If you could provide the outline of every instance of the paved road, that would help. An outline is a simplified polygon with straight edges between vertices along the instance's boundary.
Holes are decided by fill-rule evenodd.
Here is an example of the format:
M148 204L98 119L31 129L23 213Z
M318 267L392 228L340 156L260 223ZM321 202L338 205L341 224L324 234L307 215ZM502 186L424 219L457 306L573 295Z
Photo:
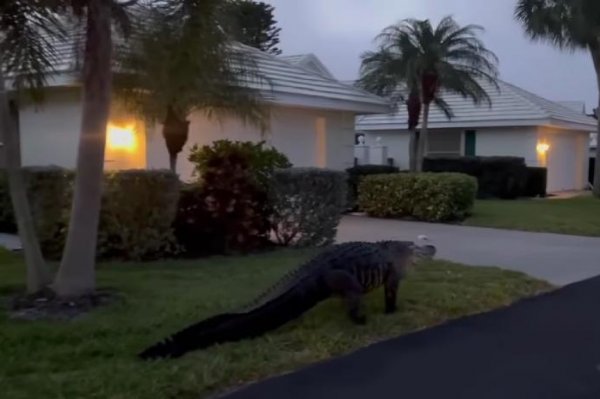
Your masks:
M512 307L454 321L442 326L408 335L368 347L352 354L307 368L301 371L262 382L232 394L226 399L319 399L342 398L346 399L383 398L509 399L600 399L600 319L598 311L600 300L600 277L539 297L524 301Z
M595 238L550 234L534 233L449 225L431 224L369 218L356 216L348 216L343 219L338 231L338 241L343 242L359 240L372 241L390 239L415 240L419 235L426 234L438 248L440 258L471 265L496 266L521 271L533 276L544 279L554 284L564 285L600 275L600 238Z

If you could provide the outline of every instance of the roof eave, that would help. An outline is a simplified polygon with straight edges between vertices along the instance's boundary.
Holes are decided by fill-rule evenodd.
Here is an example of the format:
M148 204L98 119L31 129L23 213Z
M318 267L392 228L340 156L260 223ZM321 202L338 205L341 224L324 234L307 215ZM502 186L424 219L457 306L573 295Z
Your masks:
M385 113L390 111L391 105L384 101L364 101L360 99L352 100L348 100L298 94L275 92L264 93L270 103L280 105L307 108L324 109L340 111L346 111L364 115L371 114L378 114Z
M430 122L429 129L456 128L483 128L506 127L529 126L547 126L580 131L591 131L595 130L594 126L585 124L576 123L554 119L515 119L511 120L478 120L458 122L451 121L445 122ZM376 123L370 124L367 122L358 122L356 125L357 130L365 131L398 130L406 130L407 123L404 121L400 123Z

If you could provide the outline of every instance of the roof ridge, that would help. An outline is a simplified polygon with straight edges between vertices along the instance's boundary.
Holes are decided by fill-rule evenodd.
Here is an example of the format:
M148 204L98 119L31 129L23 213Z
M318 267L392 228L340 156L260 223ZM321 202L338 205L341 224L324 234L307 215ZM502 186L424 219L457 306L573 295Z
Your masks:
M277 60L283 62L312 76L318 77L324 80L336 83L338 85L358 91L365 95L372 97L374 99L382 99L383 97L378 96L363 89L353 85L347 84L336 78L322 75L302 66L292 62L286 59L283 59L287 56L278 56L270 54L265 53L255 48L251 47L251 50L259 51L265 58L269 58ZM305 56L310 55L316 58L320 62L322 63L317 56L312 53L308 54L301 54ZM249 47L249 46L241 44L242 46Z
M553 118L551 114L546 108L535 102L527 96L533 96L537 98L542 98L517 86L500 79L496 80L509 88L518 96L524 100L528 103L536 108L546 115L547 118Z
M542 102L546 103L550 103L554 106L558 107L564 111L574 115L580 116L584 116L587 114L577 112L569 107L557 101L554 101L546 98L514 85L504 81L502 82L514 88L521 93L517 93L522 97L530 96ZM553 112L545 108L546 104L542 105L536 103L530 99L526 99L531 103L533 103L537 106L541 108L548 113L550 118L554 117L553 116ZM580 102L585 105L584 101ZM524 92L526 96L522 94Z

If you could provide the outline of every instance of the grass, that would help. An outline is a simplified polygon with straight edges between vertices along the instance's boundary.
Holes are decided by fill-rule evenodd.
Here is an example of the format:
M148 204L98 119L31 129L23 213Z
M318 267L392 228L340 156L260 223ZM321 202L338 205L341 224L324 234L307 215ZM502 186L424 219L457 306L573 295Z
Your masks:
M493 200L477 201L472 217L466 220L465 225L539 232L545 232L586 236L600 236L600 200L592 197L578 197L573 199L539 200L527 200L505 201Z
M98 274L99 286L118 289L124 296L123 302L106 307L71 322L29 322L13 320L0 308L0 383L3 399L33 398L132 399L164 398L195 399L348 352L375 342L440 323L446 320L507 305L514 301L550 288L548 284L518 273L491 268L474 268L438 261L419 266L401 286L398 313L391 316L382 315L383 293L378 291L367 297L369 322L367 326L357 327L349 322L341 305L337 300L326 301L297 321L255 340L229 344L194 353L180 360L151 363L140 362L133 356L146 346L203 317L233 308L246 302L288 270L309 256L311 252L290 250L240 258L215 258L196 261L168 261L152 264L110 264L101 266ZM24 277L22 260L6 253L0 253L0 297L6 298L20 288Z

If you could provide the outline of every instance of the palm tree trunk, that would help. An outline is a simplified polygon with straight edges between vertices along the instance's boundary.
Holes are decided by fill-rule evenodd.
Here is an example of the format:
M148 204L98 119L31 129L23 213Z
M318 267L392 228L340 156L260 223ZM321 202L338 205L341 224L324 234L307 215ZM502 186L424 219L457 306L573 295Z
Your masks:
M416 167L418 172L421 172L423 169L423 163L425 155L428 145L428 120L429 116L430 104L425 102L423 105L423 116L422 127L419 135L417 163Z
M11 118L2 70L0 68L0 127L4 134L4 140L7 164L6 166L9 180L9 189L20 238L24 252L27 272L27 293L33 294L41 291L51 283L51 274L43 258L32 217L21 167L21 153L19 133L15 122ZM0 65L2 65L2 54L0 54Z
M174 173L176 173L177 162L178 154L181 152L187 141L189 133L189 121L181 117L174 111L172 107L168 107L167 114L163 122L163 134L169 155L170 170Z
M93 292L95 288L95 266L97 235L101 202L106 134L106 129L110 110L112 77L111 68L112 47L110 18L111 4L110 0L89 0L87 11L87 26L83 81L83 110L73 202L68 235L61 265L55 281L55 288L59 296L66 297L83 295Z
M417 170L418 147L417 138L417 134L416 129L410 129L409 148L409 168L410 172L416 172Z
M177 158L178 158L177 154L173 155L174 154L169 154L169 162L170 170L174 173L176 173L177 165Z

